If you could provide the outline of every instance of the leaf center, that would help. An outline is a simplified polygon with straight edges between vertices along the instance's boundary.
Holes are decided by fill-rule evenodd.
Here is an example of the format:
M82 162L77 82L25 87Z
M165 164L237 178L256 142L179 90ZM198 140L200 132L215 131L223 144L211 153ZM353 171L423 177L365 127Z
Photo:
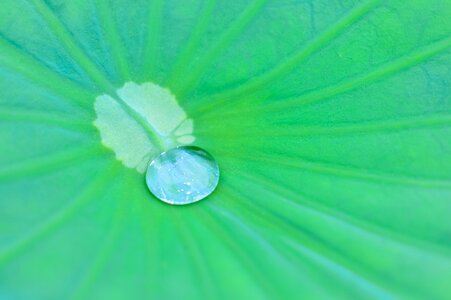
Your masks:
M193 135L193 122L179 105L174 95L168 90L150 82L139 85L133 82L128 82L117 90L115 95L102 94L95 99L94 107L97 117L94 123L100 133L102 144L111 149L119 160L127 167L136 169L140 174L144 172L150 160L162 152L177 146L191 144L196 139Z

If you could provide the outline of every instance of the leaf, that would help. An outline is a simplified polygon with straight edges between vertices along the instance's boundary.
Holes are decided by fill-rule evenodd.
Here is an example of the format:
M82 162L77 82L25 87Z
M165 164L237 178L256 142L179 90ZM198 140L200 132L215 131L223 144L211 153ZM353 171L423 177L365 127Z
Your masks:
M446 0L394 0L330 1L253 0L239 1L209 0L91 0L35 0L25 1L3 0L0 17L0 299L25 299L244 298L369 299L374 298L445 299L451 294L451 176L451 4ZM126 84L161 86L174 95L179 106L154 116L162 124L169 124L175 135L190 137L176 142L193 143L209 151L217 160L222 171L219 186L209 198L192 205L177 208L160 202L149 193L142 174L127 166L94 124L100 113L95 108L96 98L104 96L131 104L116 94ZM133 116L105 119L151 125L153 119L144 112L142 123ZM154 128L132 130L123 135L117 126L118 136L130 137L132 150L137 132L158 133ZM148 109L141 105L138 114Z

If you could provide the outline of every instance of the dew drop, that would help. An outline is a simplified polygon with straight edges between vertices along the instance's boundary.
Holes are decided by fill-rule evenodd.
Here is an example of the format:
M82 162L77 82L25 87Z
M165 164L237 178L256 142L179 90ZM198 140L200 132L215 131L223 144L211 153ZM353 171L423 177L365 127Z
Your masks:
M212 193L218 184L219 178L219 168L215 159L207 152L199 147L191 146L180 146L164 152L150 162L146 175L146 182L149 189L156 197L165 202L171 204L180 205L189 204L203 199Z

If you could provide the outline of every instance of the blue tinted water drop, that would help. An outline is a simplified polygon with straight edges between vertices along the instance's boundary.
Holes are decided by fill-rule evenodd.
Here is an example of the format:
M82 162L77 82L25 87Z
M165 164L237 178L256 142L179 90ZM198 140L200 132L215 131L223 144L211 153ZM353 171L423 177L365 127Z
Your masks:
M212 193L218 184L219 178L219 166L213 157L207 152L199 147L191 146L181 146L164 152L150 162L146 175L146 182L149 189L156 197L165 202L171 204L180 205L189 204L203 199Z

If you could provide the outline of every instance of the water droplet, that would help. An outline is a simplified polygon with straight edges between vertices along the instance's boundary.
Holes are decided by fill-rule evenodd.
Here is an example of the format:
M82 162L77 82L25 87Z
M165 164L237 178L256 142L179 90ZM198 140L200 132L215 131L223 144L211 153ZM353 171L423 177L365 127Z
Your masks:
M165 202L172 204L180 205L192 203L203 199L212 193L218 184L219 178L219 168L217 163L213 157L207 152L199 147L191 146L181 146L164 152L150 162L146 175L146 182L149 189L156 197Z

